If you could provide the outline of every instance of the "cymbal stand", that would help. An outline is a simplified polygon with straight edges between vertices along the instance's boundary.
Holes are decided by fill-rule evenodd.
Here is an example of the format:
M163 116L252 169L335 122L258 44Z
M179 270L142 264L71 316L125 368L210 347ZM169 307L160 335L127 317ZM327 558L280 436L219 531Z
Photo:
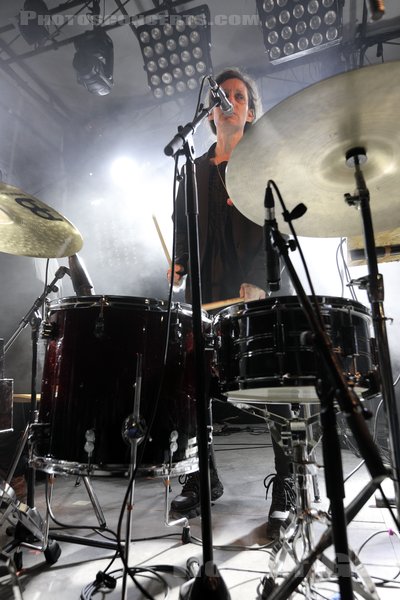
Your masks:
M5 354L22 331L29 324L31 325L32 335L31 388L30 409L29 420L6 477L6 483L10 484L15 472L16 467L29 438L33 424L37 423L38 417L36 393L37 375L37 348L41 318L39 312L48 294L59 291L55 284L69 271L64 267L60 267L55 274L54 278L46 287L43 293L37 299L20 322L18 328L4 346ZM27 478L27 505L20 503L16 506L17 510L18 522L15 528L15 540L6 546L4 552L10 552L22 545L32 547L32 535L35 540L41 542L39 549L44 551L48 562L56 562L60 555L61 551L57 543L52 540L48 540L48 522L44 523L35 507L34 489L35 485L35 470L29 466Z
M370 198L361 167L367 160L366 150L362 147L355 147L346 153L346 165L354 168L354 173L356 184L356 191L354 195L346 194L345 199L348 204L360 209L363 226L364 241L368 270L368 276L364 278L363 288L365 281L369 301L371 305L372 319L377 345L377 349L382 395L389 431L389 448L392 459L392 477L394 486L397 516L400 520L400 423L393 383L393 377L389 349L384 308L384 284L382 275L378 271L374 233L370 205Z
M319 314L306 294L288 253L289 245L279 232L275 221L270 228L273 242L284 261L302 308L310 325L311 333L308 334L320 358L318 362L321 370L318 374L316 389L321 405L322 448L323 452L327 495L331 503L332 529L328 538L333 539L335 551L335 571L337 575L341 598L348 600L354 599L353 590L351 564L346 531L347 521L343 503L344 495L344 488L340 445L336 427L334 400L338 401L356 441L373 480L375 490L388 475L377 447L373 441L366 423L361 403L354 390L349 387L344 375L337 355L333 352L332 343L326 332ZM319 558L320 552L311 552L289 576L287 581L267 596L269 600L285 599L297 588L307 575L314 561ZM292 216L284 209L283 217L291 225Z
M36 390L37 372L37 347L39 331L41 320L39 312L48 294L59 291L55 283L67 273L68 269L64 267L60 267L55 274L54 279L46 287L43 293L39 296L23 318L21 320L16 330L4 345L4 354L8 351L25 327L30 323L32 328L32 345L30 410L29 421L14 456L5 481L9 484L14 475L14 473L23 451L28 441L31 427L33 423L37 422L38 417L37 408ZM33 501L33 488L34 484L32 481L28 487L28 503L31 507L30 501Z
M311 552L314 544L313 524L331 525L331 520L328 514L324 511L314 509L311 504L311 488L315 489L313 481L318 467L314 458L314 449L320 439L313 440L310 435L313 424L319 422L319 413L311 416L300 417L300 404L292 404L292 416L290 420L275 415L267 409L266 418L273 423L280 423L281 439L278 441L292 461L296 495L296 514L293 520L286 529L281 531L280 537L273 546L269 563L270 576L264 578L263 582L264 588L263 597L271 598L267 594L273 591L279 580L283 578L285 561L289 558L299 569L305 556ZM331 581L335 573L335 564L322 553L318 558L323 567L322 569L312 565L301 585L301 591L308 600L319 596L317 584ZM355 591L362 594L364 598L371 600L379 600L374 583L354 552L349 548L349 557L351 565L357 572L359 581L353 582Z
M208 412L208 387L206 374L205 343L202 325L202 310L199 249L198 214L198 205L196 175L194 156L193 134L202 121L206 119L216 105L220 105L220 98L214 96L209 107L201 110L190 124L178 128L178 132L164 149L166 155L171 156L184 155L186 159L184 177L189 253L189 264L192 292L192 302L196 404L198 452L199 458L200 499L203 563L200 567L196 577L182 586L180 597L186 599L229 599L230 595L225 583L214 562L213 552L211 510L211 499L209 465L209 444L207 416Z

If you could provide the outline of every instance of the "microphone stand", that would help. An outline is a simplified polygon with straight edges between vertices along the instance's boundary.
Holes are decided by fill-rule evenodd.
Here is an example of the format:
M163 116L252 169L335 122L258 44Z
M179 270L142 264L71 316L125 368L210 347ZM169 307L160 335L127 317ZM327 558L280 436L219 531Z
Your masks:
M205 356L205 345L202 327L201 289L198 222L198 203L196 177L196 170L194 159L193 135L201 122L210 114L214 107L220 105L220 99L214 96L209 107L201 110L192 122L178 129L178 133L163 150L167 156L184 155L186 159L184 171L185 187L185 201L187 220L189 255L189 268L191 280L195 378L197 430L197 439L199 460L201 525L203 561L196 576L181 587L180 594L181 600L215 600L230 600L230 594L214 562L213 552L211 512L211 501L208 448L209 438L207 418L208 390Z
M137 463L137 447L143 441L146 431L146 425L140 413L142 375L143 355L138 353L137 358L136 378L133 411L132 415L128 416L124 422L122 435L124 440L130 444L130 460L128 480L128 489L126 497L126 516L125 539L122 586L121 600L126 600L127 596L127 587L129 564L129 557L132 527L132 515L134 504L134 488L135 484L134 475L136 471Z
M334 400L337 400L357 443L359 449L373 480L376 489L388 475L378 449L373 440L366 424L363 409L355 392L348 387L339 360L333 351L332 344L320 321L314 308L301 283L288 253L289 246L275 225L269 225L274 244L278 249L285 263L301 306L310 325L312 341L321 358L322 368L317 383L316 390L321 402L321 415L322 443L327 494L331 504L332 530L324 540L325 543L333 537L335 552L335 572L338 576L338 580L341 598L348 600L354 599L350 563L351 553L348 546L346 527L347 521L343 503L344 491L342 465L340 445L336 427ZM301 569L296 569L281 586L277 588L268 596L268 600L280 600L288 598L306 576L315 560L319 558L320 553L314 552L308 562L304 562ZM290 215L284 213L285 221L291 221Z

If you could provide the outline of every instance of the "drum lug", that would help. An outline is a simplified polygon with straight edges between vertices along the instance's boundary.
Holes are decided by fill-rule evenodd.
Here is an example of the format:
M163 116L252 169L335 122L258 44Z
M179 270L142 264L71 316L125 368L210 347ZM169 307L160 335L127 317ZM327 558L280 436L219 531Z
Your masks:
M273 346L274 350L277 355L284 355L285 353L286 342L285 335L285 327L283 323L278 323L273 325Z
M214 337L210 335L206 337L209 337L210 339L210 343L215 345L214 346L215 350L220 350L222 346L222 340L221 335L215 335Z
M178 449L178 441L179 435L177 431L173 430L170 434L169 438L170 444L170 453L171 461L173 456Z
M42 326L42 330L41 335L42 339L48 339L52 338L54 339L57 335L57 326L56 322L44 321Z
M86 442L84 446L84 450L88 455L89 459L90 459L94 451L95 445L95 438L96 440L95 431L92 429L86 431L85 436Z
M182 323L178 322L172 324L171 327L171 332L170 341L173 342L180 343L182 339L183 335L182 330Z
M211 333L206 333L204 337L205 341L206 349L209 348L214 348L218 349L221 348L221 336L215 336L210 332Z

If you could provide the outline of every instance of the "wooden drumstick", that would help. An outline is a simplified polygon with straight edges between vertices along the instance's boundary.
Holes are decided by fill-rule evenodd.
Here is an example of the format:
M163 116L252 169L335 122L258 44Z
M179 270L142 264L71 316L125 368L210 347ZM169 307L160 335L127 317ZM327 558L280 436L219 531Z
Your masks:
M166 245L160 228L158 224L156 216L153 214L152 216L160 241L162 247L169 266L171 266L172 261L168 249Z
M205 304L202 305L202 308L207 311L225 307L230 305L239 303L244 302L244 298L230 298L232 299L227 299L220 301L213 302Z

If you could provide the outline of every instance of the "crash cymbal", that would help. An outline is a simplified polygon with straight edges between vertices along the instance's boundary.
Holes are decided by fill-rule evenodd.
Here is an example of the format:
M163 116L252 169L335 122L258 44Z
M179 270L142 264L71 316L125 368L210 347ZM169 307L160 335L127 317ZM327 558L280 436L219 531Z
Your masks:
M82 248L83 240L78 230L66 219L60 214L36 198L28 195L17 188L4 183L0 183L0 251L16 255L44 258L59 258L73 255Z
M235 149L229 162L227 172L227 186L232 201L245 216L261 226L264 222L264 197L267 181L272 178L278 186L289 211L302 201L308 209L305 215L294 222L297 233L304 236L329 237L358 235L362 233L361 213L344 202L344 194L355 192L354 169L346 166L345 156L347 151L355 147L365 147L368 161L361 167L370 195L370 203L375 233L400 226L400 124L396 107L400 90L400 60L347 72L322 81L286 99L264 114L245 135ZM275 208L279 229L287 234L289 230L281 215L280 205Z

